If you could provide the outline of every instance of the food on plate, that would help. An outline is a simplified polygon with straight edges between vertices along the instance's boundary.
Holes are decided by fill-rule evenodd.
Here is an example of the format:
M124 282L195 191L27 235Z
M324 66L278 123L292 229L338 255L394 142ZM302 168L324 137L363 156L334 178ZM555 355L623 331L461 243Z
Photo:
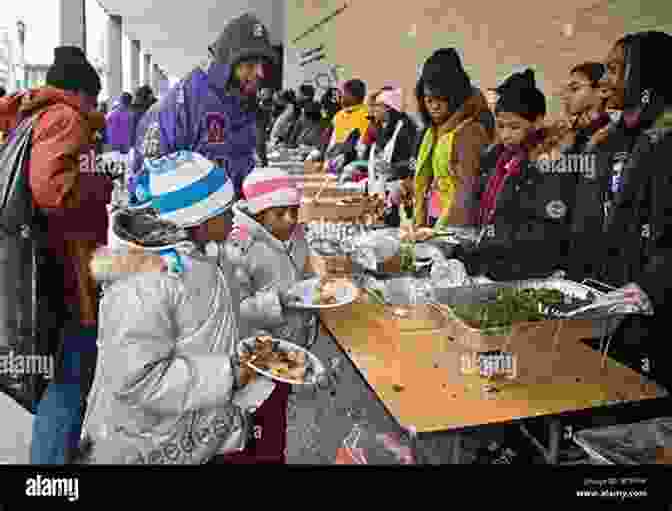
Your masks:
M308 360L305 352L297 350L284 351L278 348L277 343L272 337L263 335L256 337L252 349L241 354L241 362L250 364L258 369L269 372L275 376L285 379L297 381L302 383L305 379L308 368Z
M347 283L342 279L338 279L326 277L320 279L314 289L313 304L320 305L333 305L339 302L337 296L338 296L340 289Z
M425 241L433 237L437 233L431 228L424 227L422 228L415 228L412 226L402 226L400 232L400 237L401 241Z
M471 304L459 304L451 307L454 313L469 326L480 329L503 327L510 327L513 323L537 321L548 319L544 311L545 307L574 302L573 298L566 295L556 289L534 289L530 288L524 289L507 288L498 291L496 299L485 303Z

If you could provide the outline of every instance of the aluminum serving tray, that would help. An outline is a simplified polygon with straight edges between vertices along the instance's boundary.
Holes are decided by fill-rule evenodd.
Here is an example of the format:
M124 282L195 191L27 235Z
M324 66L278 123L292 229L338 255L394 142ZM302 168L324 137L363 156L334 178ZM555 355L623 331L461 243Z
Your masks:
M494 300L499 290L508 288L521 289L555 289L570 297L582 300L588 299L591 295L596 298L604 295L604 293L587 285L569 280L556 278L536 279L458 287L436 287L434 291L437 302L449 306L482 303ZM501 328L478 329L470 326L455 316L454 321L456 328L454 335L457 340L461 339L475 349L498 349L502 342L512 335L517 335L523 329L538 329L551 327L555 328L560 320L554 319L513 325L514 333L509 330ZM587 313L575 316L570 319L592 320L595 337L611 336L620 325L624 318L623 314L608 316Z

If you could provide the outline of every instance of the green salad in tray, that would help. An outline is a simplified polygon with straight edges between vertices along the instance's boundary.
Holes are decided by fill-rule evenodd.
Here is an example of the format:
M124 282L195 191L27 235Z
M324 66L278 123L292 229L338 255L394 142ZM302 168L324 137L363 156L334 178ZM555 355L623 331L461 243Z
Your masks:
M548 307L569 303L575 300L556 289L534 289L530 288L524 289L507 288L498 291L496 299L484 303L472 304L460 304L451 307L456 316L469 326L480 330L507 328L515 323L539 321L549 318L543 311Z

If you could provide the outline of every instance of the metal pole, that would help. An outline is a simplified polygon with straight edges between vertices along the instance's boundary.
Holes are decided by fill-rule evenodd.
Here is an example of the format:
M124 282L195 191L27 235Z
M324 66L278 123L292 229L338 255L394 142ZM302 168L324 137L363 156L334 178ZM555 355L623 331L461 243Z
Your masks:
M81 1L82 17L82 51L87 55L87 38L86 15L86 1Z

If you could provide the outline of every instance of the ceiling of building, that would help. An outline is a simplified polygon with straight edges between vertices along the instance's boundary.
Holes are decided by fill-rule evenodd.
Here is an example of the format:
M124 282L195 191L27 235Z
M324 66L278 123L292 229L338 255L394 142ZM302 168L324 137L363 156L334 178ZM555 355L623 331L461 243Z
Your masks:
M284 15L284 1L256 0L191 0L187 3L179 2L158 2L154 0L98 0L99 4L108 14L122 16L123 30L129 38L140 40L142 52L151 52L154 61L169 75L180 76L187 73L199 62L207 56L207 48L217 37L229 20L246 12L254 13L266 24L274 44L281 44L284 39L285 24Z

